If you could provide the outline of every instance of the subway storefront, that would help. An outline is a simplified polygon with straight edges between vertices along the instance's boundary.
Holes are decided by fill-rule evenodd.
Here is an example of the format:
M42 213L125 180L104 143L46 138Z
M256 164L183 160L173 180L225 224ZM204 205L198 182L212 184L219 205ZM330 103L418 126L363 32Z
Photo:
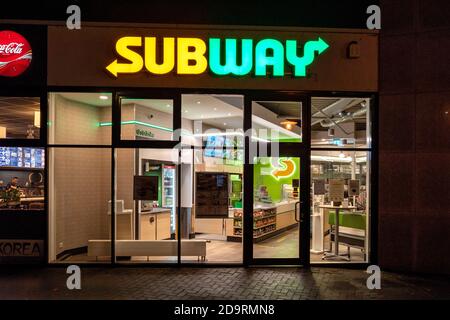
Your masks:
M177 266L182 265L308 265L312 264L365 265L377 261L377 204L376 183L378 60L378 33L367 30L207 26L189 25L132 25L84 24L81 30L71 30L59 25L11 25L0 25L0 263L39 264L84 264Z

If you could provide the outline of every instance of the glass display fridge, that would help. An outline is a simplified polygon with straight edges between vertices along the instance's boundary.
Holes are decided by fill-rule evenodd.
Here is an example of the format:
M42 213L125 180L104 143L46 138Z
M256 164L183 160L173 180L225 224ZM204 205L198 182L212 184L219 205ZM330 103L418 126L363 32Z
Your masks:
M171 234L175 233L175 223L176 225L175 216L175 169L175 165L162 165L162 208L171 208Z

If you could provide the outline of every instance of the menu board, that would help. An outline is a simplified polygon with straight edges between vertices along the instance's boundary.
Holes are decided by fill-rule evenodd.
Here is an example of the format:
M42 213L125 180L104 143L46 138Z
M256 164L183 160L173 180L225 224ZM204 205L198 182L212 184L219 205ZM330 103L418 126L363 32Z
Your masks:
M330 179L329 182L329 197L330 201L338 202L342 202L344 199L344 180L342 179Z
M358 196L359 194L359 180L351 180L349 181L349 185L348 192L349 196Z
M45 164L45 150L40 148L13 147L0 147L0 167L6 167L29 168L44 168Z
M208 157L214 157L223 158L224 154L223 149L225 138L222 136L208 136L207 139L205 151L205 156Z
M133 200L147 200L152 201L150 200L158 201L159 176L134 176L134 193Z
M325 180L323 179L314 179L313 182L313 186L314 194L317 195L324 195L326 192L325 184Z

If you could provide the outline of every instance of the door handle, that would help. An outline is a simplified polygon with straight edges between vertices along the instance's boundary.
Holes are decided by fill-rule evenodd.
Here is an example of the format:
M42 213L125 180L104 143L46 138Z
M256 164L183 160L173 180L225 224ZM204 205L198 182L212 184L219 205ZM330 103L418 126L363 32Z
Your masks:
M300 210L298 210L298 208L301 202L299 201L295 203L295 219L299 224L300 222L300 216L299 218L298 214Z

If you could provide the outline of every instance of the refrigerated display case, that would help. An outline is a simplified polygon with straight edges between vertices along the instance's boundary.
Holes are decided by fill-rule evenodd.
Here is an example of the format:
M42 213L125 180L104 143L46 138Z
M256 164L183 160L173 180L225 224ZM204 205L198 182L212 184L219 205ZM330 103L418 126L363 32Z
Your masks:
M175 165L162 165L162 178L163 176L162 183L162 208L171 208L171 232L175 234L175 223L176 225L175 218Z

